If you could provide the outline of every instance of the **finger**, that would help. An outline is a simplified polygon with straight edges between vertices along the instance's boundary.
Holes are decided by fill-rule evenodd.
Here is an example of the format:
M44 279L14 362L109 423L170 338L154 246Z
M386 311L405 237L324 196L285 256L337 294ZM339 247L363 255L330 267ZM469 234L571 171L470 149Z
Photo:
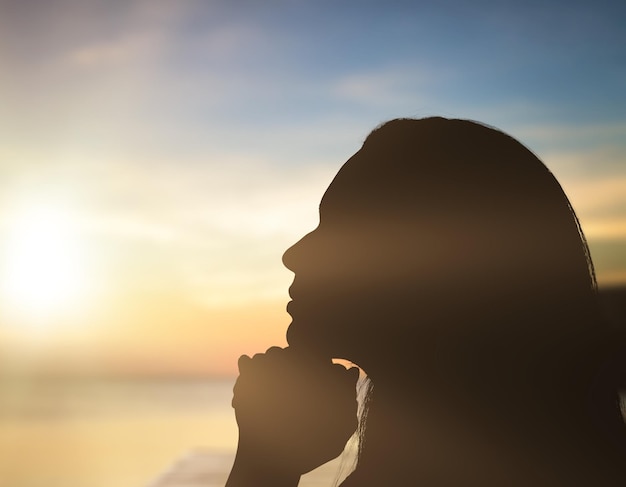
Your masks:
M249 356L244 354L239 357L238 361L238 365L239 373L244 373L244 371L248 369L250 364L252 360Z
M238 390L240 383L239 377L235 382L234 386L233 387L233 396L231 400L231 407L234 408L236 407L236 404L235 404L237 400ZM239 358L241 359L243 356Z
M281 353L285 350L282 348L277 346L273 346L269 348L268 348L265 353L267 355L275 355L279 353Z

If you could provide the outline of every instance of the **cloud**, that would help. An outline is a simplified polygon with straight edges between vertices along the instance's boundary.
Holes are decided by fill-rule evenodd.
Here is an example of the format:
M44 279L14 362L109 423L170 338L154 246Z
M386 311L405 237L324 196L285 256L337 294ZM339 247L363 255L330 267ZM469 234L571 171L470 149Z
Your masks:
M610 270L597 274L598 285L602 287L605 286L623 286L626 282L626 269L617 269L615 270Z
M586 235L589 239L626 239L626 148L615 146L598 145L578 150L553 150L542 158L561 184L580 220ZM584 137L592 133L608 131L617 134L621 130L620 125L609 125L601 129L594 127L580 128L579 136ZM569 137L566 129L553 128L553 133L563 133L565 137Z
M582 220L590 222L608 218L626 218L626 148L614 146L604 146L600 145L582 150L555 150L545 155L544 161L556 176Z
M92 68L94 67L110 69L143 61L157 53L160 43L155 36L135 34L129 37L90 44L73 48L67 53L67 59L68 63L76 66Z
M330 88L331 95L343 102L357 103L369 106L382 107L406 106L408 104L416 107L416 103L422 104L428 101L427 92L432 86L436 82L449 77L450 73L430 67L424 66L419 68L411 67L383 67L376 70L346 74L337 79Z
M571 123L525 126L520 127L516 133L520 135L530 148L537 150L539 155L555 174L561 174L569 181L593 180L610 177L626 177L626 121L618 121L599 123Z
M141 8L136 8L135 19L117 32L70 46L65 58L69 63L83 67L124 68L135 68L150 62L154 64L160 63L158 68L165 73L173 62L177 69L190 70L196 75L211 68L211 63L218 61L233 66L244 57L257 56L260 51L267 51L272 44L267 33L251 22L238 21L212 22L199 32L187 32L183 30L185 23L193 17L195 9L187 8L182 3L179 9L174 9L170 15L151 15Z
M251 22L240 21L236 22L227 23L208 29L195 39L189 40L190 46L199 59L226 60L233 64L242 57L257 56L260 51L264 51L270 47L275 47L268 32Z
M521 137L544 142L549 142L553 145L557 145L565 143L579 142L582 140L596 144L607 139L613 139L622 140L626 134L626 122L615 122L611 123L579 124L552 124L548 125L544 124L523 125L518 127L516 135Z
M626 213L626 174L621 176L599 178L594 180L579 180L570 184L568 191L573 201L578 201L582 211L589 217L612 216L616 213Z
M583 230L587 238L591 240L597 239L606 240L624 241L624 249L626 249L626 215L621 217L611 218L600 218L586 221L582 224Z
M336 169L327 165L282 165L268 162L263 156L249 157L215 153L207 162L161 160L97 159L87 163L81 160L58 160L44 168L35 164L21 174L21 183L13 188L12 194L26 200L50 201L46 195L62 192L70 194L74 219L83 243L89 246L90 260L96 263L99 276L114 293L125 293L134 288L160 288L184 290L189 297L205 305L217 306L221 304L284 297L291 275L281 264L281 253L318 224L317 208L320 198Z

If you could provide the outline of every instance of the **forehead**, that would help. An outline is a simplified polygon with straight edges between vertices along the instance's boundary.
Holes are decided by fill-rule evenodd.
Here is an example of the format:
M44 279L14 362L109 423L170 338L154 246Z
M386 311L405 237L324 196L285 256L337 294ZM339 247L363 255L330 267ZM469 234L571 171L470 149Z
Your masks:
M324 213L345 212L351 212L357 214L361 212L368 212L385 206L389 206L390 200L391 179L390 168L386 166L385 161L380 160L362 149L349 159L341 168L324 194L320 204L320 211ZM396 190L401 190L396 183Z
M398 224L404 224L426 216L431 217L441 212L443 208L439 203L446 200L446 206L450 208L455 192L451 190L450 184L436 167L424 172L423 162L411 154L396 155L383 153L379 151L361 149L343 165L324 194L320 204L320 219L339 221L345 224L360 222Z
M368 240L370 245L403 241L409 248L417 242L423 248L438 252L437 248L458 251L450 242L458 242L465 250L478 252L479 247L493 247L496 242L518 245L532 236L526 235L524 221L535 220L542 198L536 197L529 201L520 177L514 179L506 171L486 176L479 163L468 160L440 159L431 153L396 153L362 148L344 164L325 193L320 204L320 228L327 228L326 237Z
M320 203L320 225L318 229L318 237L329 246L350 247L355 254L368 253L372 256L399 252L405 246L409 246L401 252L408 252L418 238L424 246L429 238L439 233L424 223L424 215L433 213L427 205L418 205L418 183L408 184L409 178L401 178L397 181L397 176L386 169L385 162L371 158L369 154L361 150L348 160L331 183Z

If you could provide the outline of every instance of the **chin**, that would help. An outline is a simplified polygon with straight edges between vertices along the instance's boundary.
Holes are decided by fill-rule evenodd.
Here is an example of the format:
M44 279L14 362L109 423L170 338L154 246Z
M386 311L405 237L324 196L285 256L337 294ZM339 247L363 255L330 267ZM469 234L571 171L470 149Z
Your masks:
M336 333L339 328L337 325L324 327L316 326L311 326L301 320L293 319L286 332L287 342L291 348L305 351L307 353L330 359L343 359L352 361L353 354L349 352L349 348L341 335ZM354 343L350 343L354 347Z
M295 349L304 350L310 353L330 358L334 358L334 342L333 337L328 334L327 331L318 326L307 323L297 319L293 319L287 330L286 335L289 346Z
M318 349L325 341L320 335L319 330L317 330L309 323L304 322L300 319L293 318L287 330L286 335L287 341L290 347L297 348L304 348L308 349L313 348Z

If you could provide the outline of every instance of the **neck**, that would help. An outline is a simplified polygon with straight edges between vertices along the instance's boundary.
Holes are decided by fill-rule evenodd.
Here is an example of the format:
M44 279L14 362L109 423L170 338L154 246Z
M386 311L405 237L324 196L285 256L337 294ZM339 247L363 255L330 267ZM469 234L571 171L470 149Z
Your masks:
M436 390L425 386L419 387L407 377L387 383L380 378L375 383L367 418L367 425L361 457L353 478L355 485L478 485L491 487L496 485L525 486L561 485L563 472L560 466L559 453L567 450L560 438L549 433L544 422L535 422L533 417L524 418L519 406L513 404L514 397L491 395L483 402L476 397L466 398L460 390Z
M395 477L436 484L446 477L452 483L463 484L462 479L467 479L468 469L489 464L493 476L504 462L493 462L496 456L503 457L502 453L495 450L489 439L484 437L485 431L477 417L472 411L450 397L425 391L420 394L403 394L387 393L384 386L375 385L374 395L368 414L363 450L359 465L363 465L371 477L373 469L384 478ZM482 428L482 436L476 433ZM457 474L463 478L454 479Z

